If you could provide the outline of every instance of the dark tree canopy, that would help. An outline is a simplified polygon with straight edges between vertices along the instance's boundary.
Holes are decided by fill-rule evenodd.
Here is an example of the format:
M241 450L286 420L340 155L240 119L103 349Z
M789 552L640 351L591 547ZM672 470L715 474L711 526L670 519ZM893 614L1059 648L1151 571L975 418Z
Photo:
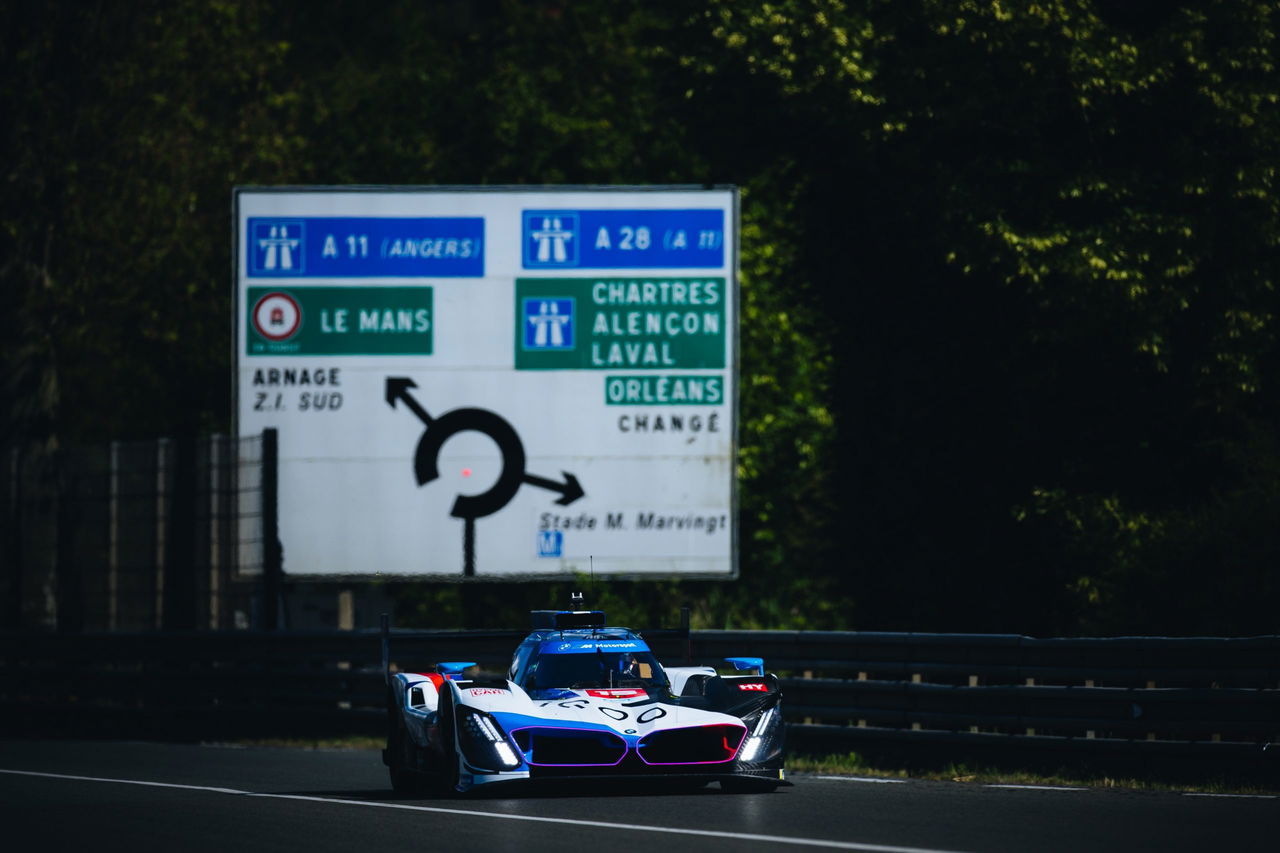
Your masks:
M4 114L0 293L4 346L0 432L6 442L52 446L228 428L230 400L230 188L239 184L735 183L742 188L741 581L735 584L617 584L611 602L643 622L679 598L695 598L700 625L1060 632L1261 634L1280 628L1280 367L1276 348L1280 134L1275 5L1265 0L1043 0L771 0L387 3L180 0L176 2L8 4L0 13L0 114ZM456 589L414 592L437 609L462 606Z

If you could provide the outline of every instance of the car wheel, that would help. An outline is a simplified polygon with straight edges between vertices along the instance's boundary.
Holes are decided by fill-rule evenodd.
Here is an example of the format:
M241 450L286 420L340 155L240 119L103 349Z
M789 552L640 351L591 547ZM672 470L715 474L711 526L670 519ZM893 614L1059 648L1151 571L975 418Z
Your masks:
M420 777L408 767L414 747L402 720L397 719L393 733L388 745L388 773L393 790L397 793L406 794L418 792L420 786Z
M418 785L417 774L406 770L399 766L392 765L388 769L392 789L398 794L412 794L418 792Z
M452 690L448 685L442 685L438 709L438 723L443 755L443 771L441 775L441 787L446 794L457 794L460 774L456 732L456 726Z

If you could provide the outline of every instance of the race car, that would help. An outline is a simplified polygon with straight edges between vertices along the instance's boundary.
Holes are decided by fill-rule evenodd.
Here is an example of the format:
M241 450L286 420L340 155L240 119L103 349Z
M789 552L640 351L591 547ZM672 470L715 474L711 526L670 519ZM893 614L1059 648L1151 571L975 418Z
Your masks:
M757 657L726 658L733 672L722 674L713 666L662 667L641 634L621 627L606 627L602 610L532 611L532 630L518 646L505 678L484 680L463 677L475 664L469 661L439 662L432 672L390 672L384 649L390 727L383 757L396 792L417 791L431 785L449 793L468 793L501 785L582 780L649 781L675 790L700 787L715 780L729 792L769 792L784 783L784 729L778 681Z

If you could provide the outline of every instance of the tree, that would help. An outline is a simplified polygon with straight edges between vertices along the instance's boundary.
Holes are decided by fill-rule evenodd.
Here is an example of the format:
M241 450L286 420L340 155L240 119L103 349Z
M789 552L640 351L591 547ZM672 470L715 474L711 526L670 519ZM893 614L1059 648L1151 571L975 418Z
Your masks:
M12 118L5 136L4 265L0 268L6 324L4 434L7 439L92 440L226 427L229 390L227 326L230 186L235 183L283 181L300 140L289 132L293 99L273 88L285 51L281 44L262 38L262 3L180 3L130 5L64 3L9 7L4 13L4 112Z
M634 585L625 594L643 611L685 596L698 600L700 624L980 630L1234 632L1274 630L1277 480L1276 340L1278 83L1273 4L1259 0L1185 0L1179 3L969 0L772 0L393 3L374 9L331 1L19 5L0 12L7 181L0 213L5 440L80 441L228 427L229 189L236 184L733 183L743 188L740 481L743 579L735 585Z
M1274 432L1276 411L1262 389L1275 357L1277 79L1270 3L1199 3L1136 14L1131 5L1064 0L1021 6L997 2L711 3L702 18L727 62L703 54L688 65L749 80L773 109L766 120L789 129L810 180L796 207L810 212L801 259L828 316L839 316L833 406L843 456L836 482L851 484L839 514L855 524L845 575L859 596L861 624L1032 630L1171 628L1198 630L1194 611L1162 623L1107 598L1117 586L1191 588L1167 563L1173 530L1246 488L1254 498L1277 494L1269 447L1246 437ZM1250 531L1258 562L1275 552L1268 526ZM1224 605L1206 618L1220 626L1234 624ZM1260 610L1235 625L1263 629ZM1209 554L1224 544L1202 525Z

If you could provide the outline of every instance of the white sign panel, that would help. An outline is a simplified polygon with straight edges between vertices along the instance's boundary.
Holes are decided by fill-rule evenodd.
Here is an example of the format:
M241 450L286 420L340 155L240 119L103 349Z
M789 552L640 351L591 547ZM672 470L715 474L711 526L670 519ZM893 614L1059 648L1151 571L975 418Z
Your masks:
M733 189L379 190L237 189L235 351L238 434L280 431L279 519L285 571L293 576L383 575L521 579L588 571L625 576L736 577L735 458L736 435L737 199Z

